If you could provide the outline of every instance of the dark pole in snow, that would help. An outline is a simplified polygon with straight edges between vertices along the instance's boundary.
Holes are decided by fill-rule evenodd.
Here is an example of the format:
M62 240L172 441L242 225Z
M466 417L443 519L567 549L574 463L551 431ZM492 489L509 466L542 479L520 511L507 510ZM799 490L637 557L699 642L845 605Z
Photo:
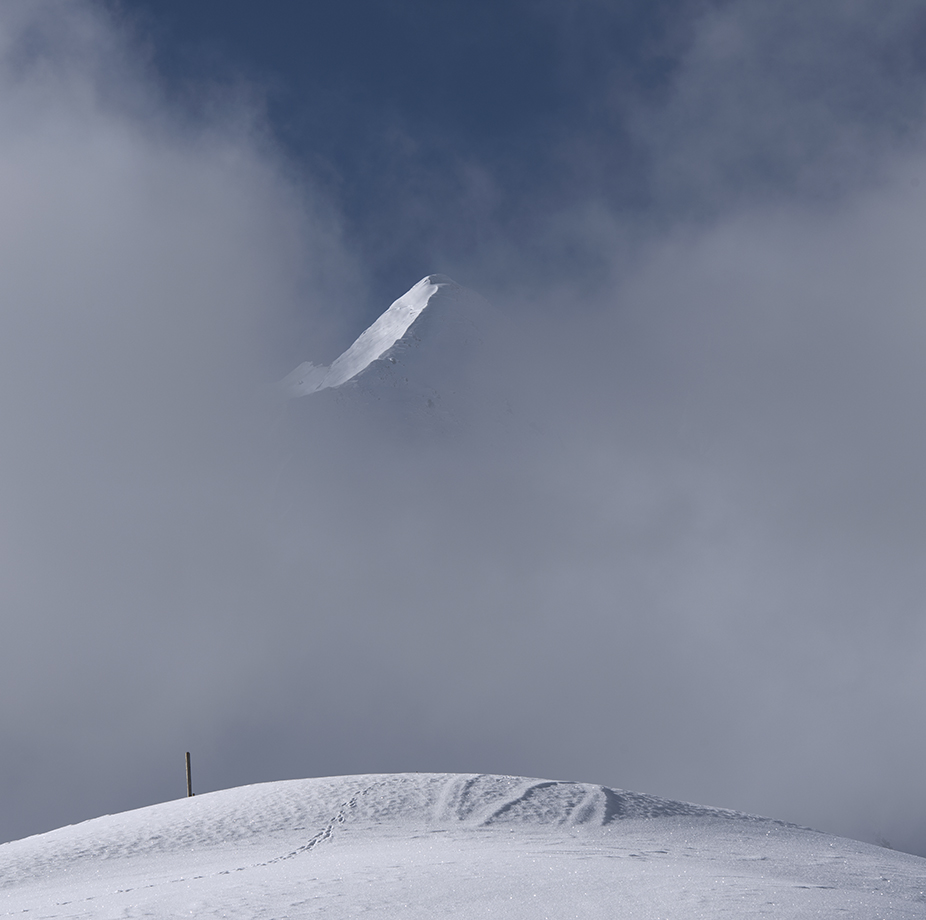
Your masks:
M191 759L190 752L186 752L185 760L186 764L187 797L192 797L194 794L192 790L191 763Z

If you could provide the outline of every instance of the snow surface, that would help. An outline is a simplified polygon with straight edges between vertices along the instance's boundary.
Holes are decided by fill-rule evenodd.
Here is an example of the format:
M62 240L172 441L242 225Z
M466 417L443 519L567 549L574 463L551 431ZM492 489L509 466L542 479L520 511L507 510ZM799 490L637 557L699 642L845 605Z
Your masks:
M428 275L389 307L329 368L305 362L281 381L281 388L289 398L315 394L311 400L302 400L291 410L302 414L321 440L344 437L345 425L361 437L377 434L402 440L458 440L476 432L491 437L510 437L524 431L524 422L514 415L519 404L507 379L509 362L504 349L520 345L503 317L480 296L442 275Z
M269 783L201 795L102 818L0 846L0 916L107 918L125 917L344 918L367 914L384 918L709 918L926 918L926 860L767 819L591 785L491 775L397 774L340 777Z
M328 367L305 362L284 378L283 385L291 396L303 396L325 389L338 387L358 376L375 361L381 358L406 335L410 328L429 304L433 296L443 289L460 287L446 276L435 274L425 277L398 299L369 327L357 338L353 344Z

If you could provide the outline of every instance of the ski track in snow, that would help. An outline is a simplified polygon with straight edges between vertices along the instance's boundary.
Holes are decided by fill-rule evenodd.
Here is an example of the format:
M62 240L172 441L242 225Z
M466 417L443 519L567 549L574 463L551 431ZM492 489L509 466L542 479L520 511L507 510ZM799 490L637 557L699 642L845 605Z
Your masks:
M926 918L926 860L767 819L589 784L481 774L395 774L285 781L211 793L95 820L0 846L0 916L84 918L206 916L239 917L349 917L366 911L382 917L620 918L774 917Z

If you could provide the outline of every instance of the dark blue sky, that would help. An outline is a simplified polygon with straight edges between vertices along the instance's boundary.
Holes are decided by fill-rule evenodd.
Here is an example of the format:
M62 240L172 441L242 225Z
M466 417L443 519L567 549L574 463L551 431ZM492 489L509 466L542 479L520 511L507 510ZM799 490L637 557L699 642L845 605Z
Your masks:
M307 176L330 195L371 276L374 302L405 287L426 269L465 273L477 262L481 272L466 280L492 286L486 254L500 243L535 252L534 268L554 284L559 268L595 275L597 255L580 240L549 240L550 216L592 204L643 222L718 213L737 201L836 198L868 173L884 137L904 138L917 130L926 17L904 1L893 3L879 28L872 29L863 12L824 2L776 17L758 5L686 0L580 2L360 0L257 4L238 0L121 0L117 7L147 48L170 96L181 105L202 106L204 87L245 88L265 114L269 132ZM704 42L711 16L719 22L716 48ZM752 46L736 47L738 27Z
M279 2L259 6L251 2L172 2L168 0L123 0L121 7L152 52L154 64L171 92L182 100L204 83L249 84L265 107L270 129L298 164L334 196L372 270L385 287L396 291L436 248L449 260L466 257L496 233L527 236L538 215L585 197L600 196L631 207L649 202L647 170L621 124L624 104L664 94L697 4L676 2L581 4L502 2ZM477 170L492 184L492 201L475 214L466 177Z

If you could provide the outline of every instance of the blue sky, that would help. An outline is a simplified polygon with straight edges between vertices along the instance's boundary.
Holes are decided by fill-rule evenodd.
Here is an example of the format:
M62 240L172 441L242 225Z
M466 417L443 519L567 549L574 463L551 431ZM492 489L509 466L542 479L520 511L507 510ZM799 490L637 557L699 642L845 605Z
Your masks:
M819 4L769 11L755 5L693 2L457 3L278 3L259 14L251 3L135 2L118 6L146 45L158 75L179 102L201 99L202 84L247 88L275 140L331 195L368 267L390 290L414 276L421 258L468 263L498 234L525 246L536 245L536 224L581 202L601 203L630 216L710 212L738 200L837 195L865 172L869 144L917 130L924 22L914 7L897 2L873 28L863 7ZM712 21L714 48L705 44Z
M0 764L0 837L9 838L183 794L182 753L191 749L200 790L289 777L393 770L484 771L587 781L758 813L926 853L922 791L926 516L922 289L926 194L923 15L917 2L575 2L262 4L14 0L0 9L0 404L5 426L0 494L5 636L0 652L0 725L8 754ZM336 401L281 400L275 383L302 361L331 362L396 296L433 271L479 291L491 304L479 348L447 373L466 375L459 431L445 439L409 427L399 414L338 412ZM511 405L511 425L497 426L485 406Z
M602 197L629 208L645 207L653 198L645 157L629 135L624 106L664 97L699 5L672 3L633 4L419 3L282 3L258 16L252 4L136 3L125 3L120 8L148 43L157 72L175 97L187 102L191 84L246 85L276 141L332 196L369 269L389 294L414 277L421 260L433 255L449 263L468 261L500 233L531 246L532 228L553 210ZM488 200L478 202L474 184Z

